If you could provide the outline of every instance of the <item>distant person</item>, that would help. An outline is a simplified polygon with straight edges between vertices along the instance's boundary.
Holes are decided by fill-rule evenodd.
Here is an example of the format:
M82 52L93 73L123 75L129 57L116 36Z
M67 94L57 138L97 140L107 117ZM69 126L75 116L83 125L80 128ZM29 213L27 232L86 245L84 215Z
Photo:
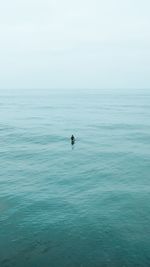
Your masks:
M73 134L71 137L71 143L73 146L75 142L75 138Z

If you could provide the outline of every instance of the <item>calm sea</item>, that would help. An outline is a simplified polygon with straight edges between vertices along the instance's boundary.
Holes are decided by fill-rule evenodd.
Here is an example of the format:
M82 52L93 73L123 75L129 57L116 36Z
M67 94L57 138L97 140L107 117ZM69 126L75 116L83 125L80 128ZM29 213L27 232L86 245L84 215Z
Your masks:
M14 90L0 90L0 97L0 267L144 267L150 266L150 90L84 90L72 91L28 90L24 91ZM73 148L70 143L70 137L73 133L77 140Z

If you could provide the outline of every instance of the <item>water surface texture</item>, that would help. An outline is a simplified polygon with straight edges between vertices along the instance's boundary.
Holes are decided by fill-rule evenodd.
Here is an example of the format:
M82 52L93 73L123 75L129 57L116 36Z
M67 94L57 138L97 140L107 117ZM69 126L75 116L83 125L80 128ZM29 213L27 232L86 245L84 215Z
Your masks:
M150 92L146 90L90 90L70 91L30 90L24 92L15 90L0 90L0 97L0 267L117 267L138 267L150 266ZM70 143L70 137L73 133L77 139L73 148Z

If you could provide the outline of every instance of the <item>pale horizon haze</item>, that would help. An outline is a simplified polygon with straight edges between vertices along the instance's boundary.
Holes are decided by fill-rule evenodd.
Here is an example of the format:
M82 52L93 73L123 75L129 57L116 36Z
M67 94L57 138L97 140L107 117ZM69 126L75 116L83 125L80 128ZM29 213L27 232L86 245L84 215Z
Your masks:
M14 89L47 88L51 89L64 88L72 89L79 88L93 88L97 89L106 88L125 88L129 89L142 88L150 88L150 80L149 76L150 70L150 17L149 13L150 7L150 2L147 0L140 1L126 0L127 1L113 0L100 1L78 0L74 1L68 0L42 0L21 0L7 0L1 2L0 13L0 34L1 38L0 45L0 89Z

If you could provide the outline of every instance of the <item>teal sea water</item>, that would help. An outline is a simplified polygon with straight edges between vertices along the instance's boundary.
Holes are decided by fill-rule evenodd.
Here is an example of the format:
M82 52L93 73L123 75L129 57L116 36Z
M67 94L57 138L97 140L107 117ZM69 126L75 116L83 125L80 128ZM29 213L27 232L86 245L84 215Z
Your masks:
M28 91L10 90L0 90L0 97L0 267L111 267L150 267L150 90L89 90L69 91L32 90ZM70 140L71 133L75 135L77 139L75 145L71 147Z

